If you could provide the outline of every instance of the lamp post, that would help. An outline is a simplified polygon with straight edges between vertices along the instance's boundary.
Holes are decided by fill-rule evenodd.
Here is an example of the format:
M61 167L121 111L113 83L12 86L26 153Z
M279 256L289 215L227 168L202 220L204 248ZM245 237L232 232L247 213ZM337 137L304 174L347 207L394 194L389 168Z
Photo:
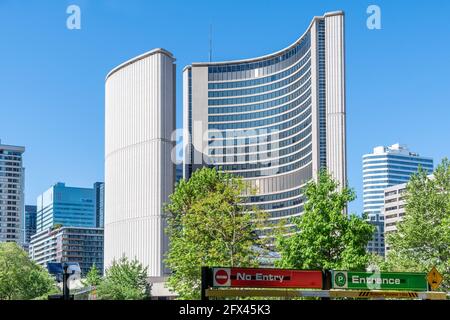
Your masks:
M70 293L68 284L68 280L70 275L68 272L68 268L69 266L67 264L63 264L63 300L70 300Z

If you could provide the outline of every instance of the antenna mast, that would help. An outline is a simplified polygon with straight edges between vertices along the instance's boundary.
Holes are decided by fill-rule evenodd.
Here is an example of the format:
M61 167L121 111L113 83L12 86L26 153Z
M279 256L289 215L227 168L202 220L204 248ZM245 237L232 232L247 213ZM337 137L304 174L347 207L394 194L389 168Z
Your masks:
M210 33L209 40L209 62L212 62L212 24L210 24L210 28L209 33Z

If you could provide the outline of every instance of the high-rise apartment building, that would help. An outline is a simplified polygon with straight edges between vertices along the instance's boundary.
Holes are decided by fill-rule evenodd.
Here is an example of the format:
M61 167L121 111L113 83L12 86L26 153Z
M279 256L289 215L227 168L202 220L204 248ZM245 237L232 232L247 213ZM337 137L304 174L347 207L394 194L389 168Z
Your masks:
M66 186L65 183L58 182L42 194L37 197L37 233L58 225L66 226L85 227L96 227L96 197L94 188L83 188Z
M269 213L274 223L302 214L305 199L304 187L308 181L316 177L319 170L326 168L341 185L346 185L346 148L344 14L340 11L326 14L320 17L314 17L308 28L300 38L285 49L260 57L234 61L194 63L183 70L184 142L184 177L189 178L194 170L203 166L208 166L241 176L257 191L256 195L248 197L247 203L255 205Z
M383 210L385 202L384 198L385 192L385 188L395 185L407 182L414 173L421 167L429 173L433 172L433 159L427 157L423 157L416 153L410 151L405 145L395 144L391 146L381 146L373 148L373 153L364 155L363 158L363 190L364 212L368 214L368 221L376 227L373 239L368 243L368 251L384 256L385 252L384 231L384 218Z
M175 129L175 59L171 53L163 49L156 49L127 61L114 69L106 76L105 93L105 266L108 267L114 259L118 259L125 255L131 259L137 258L143 265L148 266L150 277L161 277L166 273L163 261L168 244L165 232L164 206L173 190L175 182L175 159L172 159L172 150L176 147L171 135Z
M24 187L25 171L22 158L25 148L20 146L5 145L0 142L0 242L15 242L19 244L23 244L24 240Z
M103 228L61 227L57 227L41 231L32 236L29 251L30 257L37 263L46 268L48 262L74 262L79 263L82 275L86 275L93 264L103 273L104 236L103 236Z

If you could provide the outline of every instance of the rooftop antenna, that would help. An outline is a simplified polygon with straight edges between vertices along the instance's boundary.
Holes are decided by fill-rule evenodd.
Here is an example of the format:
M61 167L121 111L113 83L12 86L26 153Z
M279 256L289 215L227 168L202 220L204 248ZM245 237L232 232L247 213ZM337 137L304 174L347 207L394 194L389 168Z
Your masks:
M212 62L212 24L210 24L209 41L209 62Z

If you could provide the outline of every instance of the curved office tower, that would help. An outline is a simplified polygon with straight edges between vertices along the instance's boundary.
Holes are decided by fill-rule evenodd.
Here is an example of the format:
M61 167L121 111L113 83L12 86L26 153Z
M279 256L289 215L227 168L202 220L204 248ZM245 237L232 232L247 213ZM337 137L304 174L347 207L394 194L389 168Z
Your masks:
M156 49L121 64L110 72L106 77L105 127L105 267L109 267L114 259L118 259L125 255L131 259L136 258L149 268L149 276L160 276L164 275L163 255L167 247L167 240L164 235L163 204L168 200L168 196L172 193L175 179L175 167L171 159L171 153L174 145L171 141L171 135L175 127L175 60L172 54L162 49Z
M249 197L249 202L267 211L274 221L302 214L304 201L303 190L306 183L315 177L321 168L325 168L344 186L346 182L345 108L344 27L344 12L332 12L320 17L315 17L304 34L295 43L280 51L257 58L225 62L194 63L184 69L184 127L188 129L184 138L185 161L184 176L188 178L198 167L209 165L241 176L257 189L257 194Z

